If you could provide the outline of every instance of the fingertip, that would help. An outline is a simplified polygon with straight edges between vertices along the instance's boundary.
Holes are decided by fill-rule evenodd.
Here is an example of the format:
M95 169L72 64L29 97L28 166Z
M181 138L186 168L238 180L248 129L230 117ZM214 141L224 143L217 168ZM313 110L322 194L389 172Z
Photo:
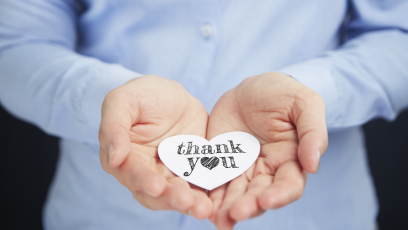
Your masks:
M166 186L166 180L162 177L158 175L152 175L151 179L150 177L147 183L144 187L144 192L148 195L155 198L160 196L165 190Z
M232 230L234 225L235 225L236 221L233 220L229 215L228 208L222 208L224 209L220 209L215 222L216 222L216 225L219 230Z
M113 168L119 167L125 160L128 155L130 151L130 141L129 134L126 132L120 131L116 131L113 138L110 139L108 146L108 158L109 166Z
M294 201L290 199L291 193L290 191L284 189L279 186L272 186L264 191L258 198L258 203L261 208L261 209L265 210L272 209L277 209L282 207Z
M236 221L242 221L247 219L251 217L251 215L255 212L257 207L256 200L249 197L245 196L234 204L231 208L230 211L230 217Z
M218 199L212 201L212 212L209 218L211 222L215 223L217 214L220 207L221 207L222 201Z
M298 151L298 157L301 164L304 170L311 174L317 173L319 167L320 161L321 156L323 152L327 148L327 144L323 142L325 142L325 138L317 137L319 136L312 133L309 133L304 135L300 141Z
M198 205L193 209L192 214L195 218L200 220L204 219L209 218L210 214L211 214L211 210L207 207L203 205Z
M305 186L307 175L303 170L298 162L291 162L282 166L275 175L274 183L261 194L258 198L258 203L262 210L272 209L277 209L296 201L303 195L303 191Z
M309 156L305 154L301 155L300 153L299 155L299 161L305 171L309 173L314 174L318 171L320 163L320 159L318 157L314 157L314 159L313 160L313 155L311 154Z
M111 151L113 152L108 152L108 157L109 167L113 168L117 168L118 167L123 163L124 159L124 158L120 156L120 154L115 153L117 152Z
M259 206L262 208L260 209L266 210L271 209L275 209L275 199L266 192L265 192L259 196L258 200Z
M107 155L105 151L104 151L102 147L101 146L100 151L99 157L102 169L107 173L111 174L111 168L110 170L109 160L107 159Z
M109 166L112 168L116 168L123 164L129 152L129 150L116 151L112 150L113 151L108 153L108 158Z
M211 221L209 222L213 222L211 223L215 224L215 218L212 214L208 219Z
M205 190L204 190L193 185L190 185L194 194L194 203L193 207L189 210L189 214L193 216L197 219L204 219L208 218L212 215L213 205Z
M303 103L297 103L304 106L295 106L297 113L296 124L299 140L298 156L301 164L305 171L311 173L315 173L318 171L321 155L326 151L328 144L328 133L326 124L325 107L324 100L316 93L310 95L309 100L302 100Z
M238 221L242 221L247 219L250 218L251 213L249 209L245 208L243 208L240 210L232 209L230 213L230 217L234 220L238 222Z
M188 193L181 194L176 198L177 204L177 210L183 211L188 210L193 206L194 202L194 197L190 192L186 192Z

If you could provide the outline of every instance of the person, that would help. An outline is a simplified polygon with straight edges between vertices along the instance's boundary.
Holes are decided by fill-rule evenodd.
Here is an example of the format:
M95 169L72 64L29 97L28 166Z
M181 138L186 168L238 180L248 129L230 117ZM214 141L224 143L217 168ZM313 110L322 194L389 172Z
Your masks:
M310 1L224 1L86 0L37 0L25 1L1 0L0 5L0 98L2 106L17 117L36 125L46 132L61 138L59 163L44 210L44 228L50 229L233 229L374 229L378 209L374 189L367 162L361 125L373 118L381 117L392 121L408 104L408 13L408 2L403 0L385 1L356 0ZM210 139L216 135L232 131L243 131L253 134L261 143L261 156L244 174L229 183L207 192L188 183L171 173L157 158L157 146L165 138L179 134L192 134Z

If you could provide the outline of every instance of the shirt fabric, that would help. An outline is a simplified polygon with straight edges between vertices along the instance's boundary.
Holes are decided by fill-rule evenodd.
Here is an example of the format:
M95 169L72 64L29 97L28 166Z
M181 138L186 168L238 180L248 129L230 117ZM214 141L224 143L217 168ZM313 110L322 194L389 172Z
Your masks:
M216 229L208 220L200 221L173 211L150 211L133 199L132 194L112 176L103 171L99 162L98 130L101 104L107 92L135 77L147 74L154 74L178 81L210 111L220 96L249 76L274 71L285 73L322 95L327 107L327 124L329 132L329 148L321 160L319 173L309 176L302 198L283 208L267 212L259 217L238 223L235 229L308 229L355 230L373 229L378 209L373 185L367 162L363 135L360 126L372 118L381 117L392 121L408 104L408 0L316 0L312 1L294 0L193 0L25 0L0 0L0 102L12 114L39 127L47 133L60 137L60 158L44 211L44 229Z

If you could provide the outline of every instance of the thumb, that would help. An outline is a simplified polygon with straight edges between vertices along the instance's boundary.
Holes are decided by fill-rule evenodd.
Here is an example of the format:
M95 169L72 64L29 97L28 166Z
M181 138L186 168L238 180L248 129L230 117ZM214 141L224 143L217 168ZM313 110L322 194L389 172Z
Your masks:
M117 88L107 94L102 106L102 113L101 122L99 130L100 154L101 163L105 170L111 167L115 168L122 164L130 152L130 129L133 123L135 122L139 112L138 107L134 105L138 103L130 103L126 95L123 91L122 87Z
M294 119L299 140L298 155L299 160L304 170L310 173L317 173L319 166L320 158L326 150L328 145L328 138L325 114L325 104L322 98L316 92L311 92L298 98L294 106Z

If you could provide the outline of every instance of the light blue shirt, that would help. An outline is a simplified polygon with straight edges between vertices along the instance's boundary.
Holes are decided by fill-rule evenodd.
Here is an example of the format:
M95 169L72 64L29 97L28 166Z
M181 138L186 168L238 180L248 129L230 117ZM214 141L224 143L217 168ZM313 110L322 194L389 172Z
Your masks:
M100 107L107 92L133 78L146 74L154 74L178 81L210 111L220 96L249 76L271 71L279 71L291 76L320 94L326 102L330 146L322 158L319 173L310 175L302 199L281 209L267 212L259 217L236 224L236 229L288 229L373 230L378 209L374 189L365 154L364 137L359 126L376 117L393 120L408 104L408 1L398 0L317 0L313 1L295 0L167 0L25 0L0 0L0 99L2 106L17 117L37 125L47 133L61 137L59 163L44 211L44 224L46 229L216 229L208 220L200 221L173 211L150 211L137 203L129 191L101 168L98 155L98 128L100 121Z

